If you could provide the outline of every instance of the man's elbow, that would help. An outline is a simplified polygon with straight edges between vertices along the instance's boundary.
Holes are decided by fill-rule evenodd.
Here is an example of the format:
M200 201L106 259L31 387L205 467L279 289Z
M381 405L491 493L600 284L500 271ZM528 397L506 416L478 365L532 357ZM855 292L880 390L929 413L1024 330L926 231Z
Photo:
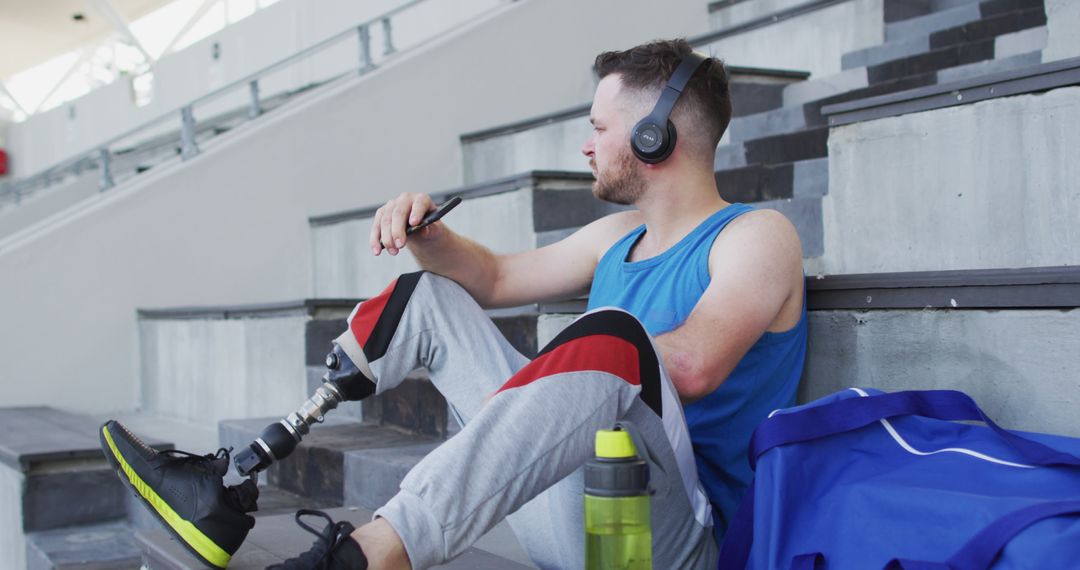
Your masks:
M719 384L713 374L701 363L688 358L669 368L669 372L681 400L685 402L692 402L707 396L714 391Z

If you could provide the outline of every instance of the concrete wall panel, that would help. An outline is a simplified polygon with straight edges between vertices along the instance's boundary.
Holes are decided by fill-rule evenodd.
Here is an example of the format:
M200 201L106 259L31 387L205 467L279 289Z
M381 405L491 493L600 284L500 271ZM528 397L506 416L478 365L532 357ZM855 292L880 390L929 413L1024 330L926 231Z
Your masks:
M1080 161L1072 159L1080 142L1080 88L1072 87L1039 94L989 100L973 104L854 124L833 129L829 138L829 194L823 200L825 235L825 270L829 274L1072 265L1080 263L1080 185Z
M307 397L307 383L304 362L304 324L308 318L299 317L193 320L145 320L140 323L140 340L145 349L141 356L143 391L143 407L146 411L173 419L211 425L223 419L262 417L291 411Z
M1047 28L1048 34L1046 47L1043 53L1043 61L1046 62L1075 57L1080 57L1080 36L1077 32L1080 28L1080 3L1073 0L1044 0L1044 5L1047 18Z
M225 135L193 160L156 167L125 185L92 198L34 230L0 239L0 362L5 363L0 388L6 405L49 404L87 412L130 409L138 402L136 308L259 303L311 297L313 285L308 217L378 203L403 191L441 191L463 183L459 135L566 108L590 99L594 84L589 66L599 51L630 46L656 37L703 34L707 19L702 2L551 1L513 3L487 19L385 65L373 73L345 82ZM551 41L551 30L558 30L560 41ZM620 25L605 25L617 16Z
M0 567L16 569L24 568L26 564L26 547L22 516L23 489L25 485L25 477L22 472L11 468L5 465L0 465L0 506L4 507L0 511Z
M372 218L366 218L312 228L315 296L325 298L371 297L379 293L400 274L417 270L418 266L410 254L404 252L394 257L384 252L377 257L373 256L368 246ZM533 219L533 204L532 191L527 188L521 190L466 200L444 219L445 223L455 231L488 247L497 253L512 253L536 247Z
M887 391L918 389L953 389L968 392L992 419L1008 428L1080 436L1080 399L1080 309L1067 311L1033 310L997 311L814 311L810 317L810 346L799 401L808 401L851 386L878 388Z
M533 170L588 171L588 160L580 150L591 133L592 127L587 116L552 123L514 134L489 138L463 144L465 184L470 184L488 181Z

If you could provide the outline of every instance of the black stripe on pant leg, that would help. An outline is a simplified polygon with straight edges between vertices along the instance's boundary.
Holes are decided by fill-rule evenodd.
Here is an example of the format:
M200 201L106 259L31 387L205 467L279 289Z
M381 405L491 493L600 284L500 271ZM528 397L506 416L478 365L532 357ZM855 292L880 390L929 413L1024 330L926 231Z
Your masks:
M659 361L650 341L648 334L638 320L627 312L616 310L602 310L582 317L561 332L539 352L538 357L570 341L587 336L600 335L614 336L629 342L636 347L638 353L641 388L640 397L658 416L663 417L662 408Z
M373 362L385 354L396 331L406 307L420 279L426 271L418 271L411 273L403 274L398 278L394 289L387 301L386 305L380 314L370 336L363 347L363 352L369 363Z

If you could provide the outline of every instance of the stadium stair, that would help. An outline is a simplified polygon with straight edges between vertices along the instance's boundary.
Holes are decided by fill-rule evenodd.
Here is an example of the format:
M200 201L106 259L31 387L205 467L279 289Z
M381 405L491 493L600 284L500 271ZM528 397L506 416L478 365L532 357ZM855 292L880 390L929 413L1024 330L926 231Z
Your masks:
M1080 270L1068 267L819 275L815 269L825 252L823 202L829 191L829 119L822 108L1032 64L1045 43L1043 3L1026 0L886 2L884 44L845 54L840 74L818 78L799 71L730 67L736 115L717 153L716 178L723 198L778 209L791 217L803 240L811 339L800 402L854 384L889 390L950 387L967 390L1002 424L1080 435L1069 421L1075 408L1047 397L1025 406L1015 405L1036 392L1060 393L1072 388L1069 377L1054 372L1055 357L1077 349L1074 330L1080 317ZM240 449L248 444L264 426L296 408L319 382L323 357L358 297L372 297L400 273L416 269L409 256L373 259L365 246L375 206L310 218L315 299L269 305L141 310L139 317L144 416L138 420L157 436L174 422L217 424L217 434L177 444ZM298 507L328 508L334 517L361 522L395 492L402 477L424 455L459 429L441 397L418 369L401 387L358 404L345 404L312 431L290 459L276 464L263 476L260 520L235 558L233 568L258 568L305 550L312 540L293 523L290 512ZM431 191L437 202L457 194L468 201L446 219L452 228L504 252L546 245L619 208L594 201L579 149L589 132L587 103L461 136L464 187ZM97 536L116 564L176 569L198 567L177 543L126 500L122 509L53 526L23 526L29 559L40 555L58 565L71 552L55 544ZM531 356L585 308L583 299L490 312L492 319L522 353ZM446 568L503 568L532 567L504 522ZM713 22L731 22L716 15L741 4L739 0L710 4ZM5 489L31 475L4 465ZM86 478L102 477L103 461L88 468ZM109 541L135 528L135 539ZM1003 360L1021 353L1033 355L1010 363ZM1044 332L1059 333L1057 340L1042 341Z

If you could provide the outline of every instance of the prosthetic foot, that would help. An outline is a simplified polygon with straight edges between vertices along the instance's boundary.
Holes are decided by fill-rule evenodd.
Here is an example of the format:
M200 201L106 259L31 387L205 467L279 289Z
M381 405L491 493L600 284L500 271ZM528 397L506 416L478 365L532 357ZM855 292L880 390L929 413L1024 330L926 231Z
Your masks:
M216 454L200 455L174 450L158 452L149 447L118 422L111 420L102 425L100 436L103 451L123 482L132 489L143 505L197 558L212 567L225 568L255 523L255 519L247 513L257 510L258 487L251 479L237 486L225 486L222 481L230 466L229 451L221 448Z

